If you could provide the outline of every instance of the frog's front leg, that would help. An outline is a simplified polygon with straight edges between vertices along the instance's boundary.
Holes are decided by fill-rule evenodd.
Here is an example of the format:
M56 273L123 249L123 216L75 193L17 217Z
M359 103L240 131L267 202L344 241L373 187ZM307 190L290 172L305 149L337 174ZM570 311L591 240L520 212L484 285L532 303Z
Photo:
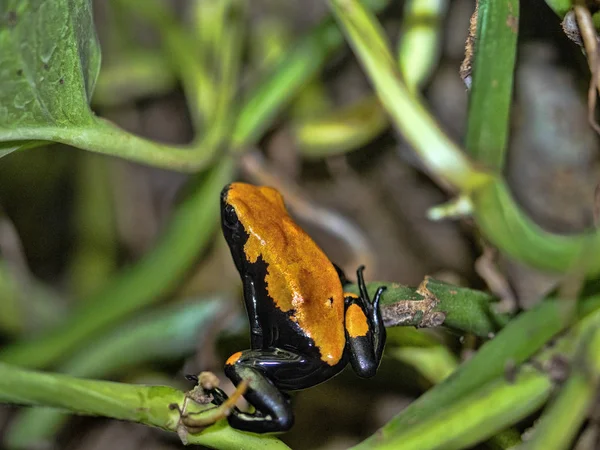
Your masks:
M242 274L243 288L243 294L248 317L249 319L251 338L251 349L259 349L264 347L264 335L262 327L261 328L258 312L258 298L253 278L250 274Z
M248 384L244 397L257 410L252 413L243 412L238 409L233 409L228 419L231 426L241 430L259 433L288 431L292 426L294 418L289 396L279 389L293 390L297 382L309 378L321 369L321 364L311 358L290 351L277 348L258 350L248 350L234 354L227 361L225 367L225 373L237 387L244 379ZM214 398L213 403L219 405L227 400L226 394L218 388L211 392Z
M345 320L346 337L350 352L350 362L355 372L362 377L374 377L381 360L386 338L386 332L381 315L380 302L381 296L387 287L383 286L377 289L374 300L371 302L363 276L364 265L357 270L357 278L360 296L346 296L345 301L346 305Z

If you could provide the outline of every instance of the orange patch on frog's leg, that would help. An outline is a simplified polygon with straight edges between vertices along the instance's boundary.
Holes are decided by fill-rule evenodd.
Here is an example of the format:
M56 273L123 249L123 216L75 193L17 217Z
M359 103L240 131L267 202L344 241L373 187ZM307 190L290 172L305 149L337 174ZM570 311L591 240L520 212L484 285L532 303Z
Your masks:
M226 364L227 365L233 365L239 360L242 355L242 352L240 351L233 354L227 359Z
M343 294L344 298L348 297L353 298L358 298L360 297L356 294L351 292L344 292Z
M345 325L348 334L351 338L355 338L363 336L366 336L369 330L367 319L362 309L356 304L351 304L348 308L346 312Z

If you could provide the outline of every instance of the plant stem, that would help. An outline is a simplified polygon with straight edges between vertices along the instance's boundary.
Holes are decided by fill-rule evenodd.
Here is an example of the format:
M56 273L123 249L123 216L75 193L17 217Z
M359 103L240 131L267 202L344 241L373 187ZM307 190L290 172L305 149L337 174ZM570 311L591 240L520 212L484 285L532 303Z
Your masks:
M24 405L48 406L87 415L95 415L136 422L170 431L177 432L179 423L179 413L176 409L170 408L170 404L184 405L185 393L167 386L148 386L80 379L68 375L37 372L23 369L0 363L0 402ZM288 448L282 442L272 437L254 435L240 432L228 426L222 421L197 434L187 436L188 442L223 449L245 448L252 449L281 449ZM214 407L188 402L188 412L206 411Z
M541 450L549 448L559 450L572 448L573 441L584 421L588 418L590 411L596 400L600 378L600 314L595 313L581 330L577 349L571 361L571 372L567 380L554 400L546 409L534 428L534 433L518 450Z
M406 430L421 422L429 422L431 418L447 408L451 408L464 397L496 379L503 377L509 365L519 366L535 354L553 337L573 323L576 318L567 313L572 307L559 300L546 300L533 309L521 314L514 319L493 339L485 343L473 357L462 364L460 368L441 383L431 389L416 400L389 422L377 433L356 448L369 448L377 442L395 442L398 436L403 436ZM600 309L600 295L583 300L578 307L578 318L590 313L590 308ZM495 429L495 433L501 430L504 426Z
M490 0L478 0L477 30L474 42L475 49L473 61L472 84L469 100L469 110L466 145L467 151L481 164L500 174L504 166L510 120L510 108L512 101L512 94L519 16L519 0L500 1Z
M551 393L552 384L548 377L531 367L523 367L514 381L503 379L495 380L478 389L471 392L421 422L406 428L392 438L367 446L359 445L354 449L369 448L377 449L430 450L442 448L454 449L467 448L491 436L499 430L532 413L544 403ZM492 415L486 412L491 410L495 411Z
M397 283L373 282L368 284L369 293L372 297L379 286L387 286L381 302L383 318L386 326L404 326L427 327L443 325L465 333L471 333L485 338L493 335L509 322L510 316L495 312L494 303L496 299L492 296L481 291L459 287L426 277L419 287L415 288L404 286ZM347 291L358 293L357 285L346 286Z

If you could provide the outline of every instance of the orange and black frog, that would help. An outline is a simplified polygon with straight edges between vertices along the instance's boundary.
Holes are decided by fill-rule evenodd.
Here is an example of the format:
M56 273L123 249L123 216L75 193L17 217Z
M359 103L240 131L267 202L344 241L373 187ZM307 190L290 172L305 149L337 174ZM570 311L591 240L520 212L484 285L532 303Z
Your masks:
M259 433L286 431L292 427L294 418L289 396L284 392L312 387L338 374L349 362L360 377L370 377L375 374L381 359L386 337L379 304L385 287L379 287L372 302L369 297L363 276L364 266L357 270L360 297L343 291L343 284L348 283L342 271L335 266L318 246L289 216L280 193L271 187L259 187L243 183L232 183L224 188L221 195L222 229L243 284L243 293L251 330L251 348L234 354L226 361L225 374L238 386L244 379L248 384L245 397L256 411L249 413L234 409L228 417L229 424L237 429ZM227 400L226 394L218 388L211 391L213 403L220 405Z

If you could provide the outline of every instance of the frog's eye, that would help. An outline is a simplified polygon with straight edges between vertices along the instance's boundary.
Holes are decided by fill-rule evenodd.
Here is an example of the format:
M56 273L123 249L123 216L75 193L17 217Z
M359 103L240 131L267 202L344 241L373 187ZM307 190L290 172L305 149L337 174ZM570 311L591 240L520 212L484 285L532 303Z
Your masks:
M223 211L223 219L226 225L233 227L234 226L238 223L238 218L234 208L230 205L226 205Z

